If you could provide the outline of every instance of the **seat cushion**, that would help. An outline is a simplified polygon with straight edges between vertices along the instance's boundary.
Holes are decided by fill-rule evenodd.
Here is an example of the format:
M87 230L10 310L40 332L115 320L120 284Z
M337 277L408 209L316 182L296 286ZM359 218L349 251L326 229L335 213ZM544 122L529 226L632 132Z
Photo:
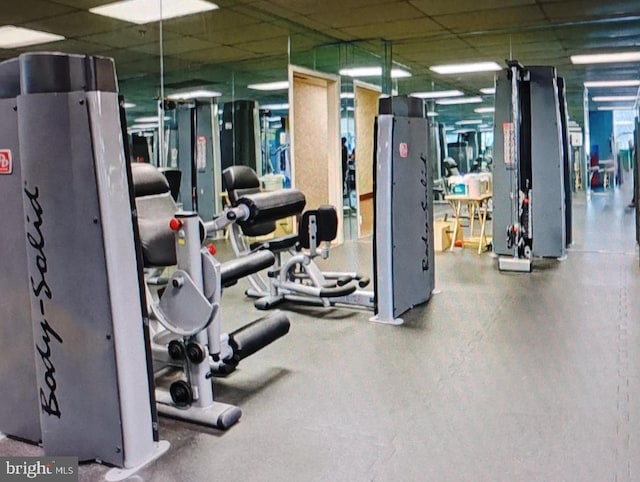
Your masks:
M293 248L298 241L298 235L294 234L267 240L267 241L251 243L250 248L253 251L259 249L264 249L272 251L281 251Z

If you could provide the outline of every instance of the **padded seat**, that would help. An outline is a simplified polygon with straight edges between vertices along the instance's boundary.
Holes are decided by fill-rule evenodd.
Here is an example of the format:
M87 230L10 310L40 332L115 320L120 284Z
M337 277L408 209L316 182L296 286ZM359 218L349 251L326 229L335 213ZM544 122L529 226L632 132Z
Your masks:
M250 244L250 250L253 251L261 249L272 251L281 251L289 249L294 247L298 241L299 238L297 234L292 234L260 242L255 242Z
M176 264L175 241L175 235L169 227L169 222L177 210L176 204L171 196L169 184L167 180L155 166L143 163L131 163L132 170L134 193L136 197L136 206L138 217L138 224L144 264L145 267L164 267Z

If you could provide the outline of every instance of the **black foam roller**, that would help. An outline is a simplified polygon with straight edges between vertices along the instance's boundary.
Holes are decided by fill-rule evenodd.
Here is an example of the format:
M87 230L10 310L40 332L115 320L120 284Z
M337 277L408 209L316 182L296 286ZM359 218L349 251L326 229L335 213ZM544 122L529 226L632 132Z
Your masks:
M290 326L290 321L284 313L280 312L276 312L267 318L257 320L244 326L229 334L229 344L232 348L234 352L234 359L239 361L255 353L289 332Z

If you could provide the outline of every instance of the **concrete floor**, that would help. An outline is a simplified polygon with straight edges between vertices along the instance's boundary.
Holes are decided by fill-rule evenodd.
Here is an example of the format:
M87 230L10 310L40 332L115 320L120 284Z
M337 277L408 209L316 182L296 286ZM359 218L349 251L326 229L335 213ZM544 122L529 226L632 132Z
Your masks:
M171 442L171 450L161 459L130 479L140 481L373 481L640 481L640 279L632 210L625 207L631 197L630 187L589 198L578 195L574 202L574 242L565 261L536 260L532 274L499 274L495 260L487 253L479 256L470 248L436 255L437 293L428 304L407 312L402 328L368 323L368 313L351 310L285 306L293 324L289 335L242 363L239 370L228 378L215 381L216 397L244 409L241 422L225 433L161 418L161 437ZM349 242L333 251L329 264L337 269L370 271L372 242ZM246 282L225 291L222 310L230 330L261 315L243 295ZM0 455L37 455L40 449L7 439L0 441ZM101 480L107 469L97 464L81 465L80 480Z

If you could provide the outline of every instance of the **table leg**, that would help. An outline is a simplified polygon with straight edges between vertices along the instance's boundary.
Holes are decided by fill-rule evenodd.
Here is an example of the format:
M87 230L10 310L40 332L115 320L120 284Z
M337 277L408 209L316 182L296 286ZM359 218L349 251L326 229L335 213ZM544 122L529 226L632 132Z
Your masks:
M478 250L478 254L482 254L483 247L487 245L486 238L486 220L488 208L488 203L485 201L480 204L478 208L481 225L481 231L479 245ZM484 204L484 211L482 208L482 204Z
M453 209L455 221L450 250L451 252L454 249L460 222L460 208L461 204L460 201L454 201L450 203Z

